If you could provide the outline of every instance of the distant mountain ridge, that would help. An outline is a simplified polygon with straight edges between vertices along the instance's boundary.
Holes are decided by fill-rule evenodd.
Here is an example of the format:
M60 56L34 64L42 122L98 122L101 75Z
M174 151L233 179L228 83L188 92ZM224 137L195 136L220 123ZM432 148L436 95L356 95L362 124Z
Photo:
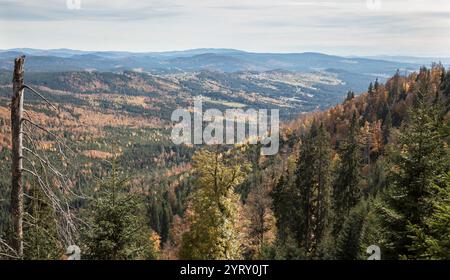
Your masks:
M370 56L366 58L374 59L390 61L396 62L400 62L418 64L422 64L427 65L431 63L429 62L440 62L444 64L445 66L449 67L450 65L450 57L427 57L405 56L397 56L385 55L382 55L378 56Z
M292 98L292 92L311 94L320 99L311 103L319 106L324 105L329 106L345 95L348 89L357 93L365 91L368 84L376 79L382 82L400 70L402 75L418 70L423 63L411 63L359 57L344 57L313 52L295 53L255 53L232 49L214 49L208 48L179 51L157 52L97 51L87 51L67 49L59 49L45 50L25 48L19 49L0 50L0 70L11 71L15 57L23 54L27 56L25 67L27 72L55 73L55 75L64 72L109 72L119 74L129 71L161 76L166 76L170 79L172 75L195 74L216 72L221 84L232 84L249 82L251 90L256 90L257 95L267 90L257 87L261 84L277 88L276 92L279 98L286 97L285 102L299 102ZM270 82L265 80L270 76ZM291 85L293 78L295 86Z
M21 49L13 49L0 51L0 68L9 70L12 63L11 59L19 55L24 54L28 56L27 63L27 68L32 71L78 71L88 69L102 71L132 70L139 68L145 71L188 71L211 70L226 72L283 70L308 72L333 68L363 74L374 74L381 73L390 75L398 68L412 71L418 68L417 64L376 59L358 58L350 58L311 52L299 53L254 53L231 49L197 49L182 51L156 52L147 52L97 51L85 51L66 49L43 50L25 48Z

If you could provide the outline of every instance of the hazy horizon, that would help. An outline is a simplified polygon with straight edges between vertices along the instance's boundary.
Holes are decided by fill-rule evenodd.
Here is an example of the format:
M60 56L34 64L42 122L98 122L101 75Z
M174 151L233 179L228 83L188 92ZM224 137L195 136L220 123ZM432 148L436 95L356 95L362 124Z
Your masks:
M79 50L104 51L156 52L205 48L229 48L262 53L290 53L315 52L343 56L381 56L450 57L450 5L444 0L425 1L421 0L343 0L316 1L296 0L188 0L151 0L147 1L115 0L50 0L29 2L25 0L0 0L0 49L23 48L52 49L66 48Z
M281 52L271 51L251 51L242 49L226 48L214 48L202 47L190 49L174 49L151 51L140 51L124 50L104 49L100 50L84 49L75 49L68 47L54 48L42 49L44 48L22 47L14 47L12 48L4 49L0 49L0 51L30 50L41 51L57 51L64 50L78 52L94 53L99 52L115 52L119 53L121 52L133 54L141 54L164 53L187 52L191 51L210 50L227 50L241 52L261 54L295 54L314 53L321 54L329 56L337 56L351 58L366 58L371 59L394 58L407 58L430 59L450 59L450 55L448 56L426 56L414 55L392 54L384 54L362 55L352 54L354 55L344 55L314 51Z

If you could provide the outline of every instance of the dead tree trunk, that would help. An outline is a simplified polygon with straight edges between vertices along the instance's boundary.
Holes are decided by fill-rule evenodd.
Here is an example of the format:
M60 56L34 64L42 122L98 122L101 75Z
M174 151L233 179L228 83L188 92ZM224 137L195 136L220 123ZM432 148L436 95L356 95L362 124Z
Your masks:
M12 247L16 252L19 258L23 258L23 197L22 174L22 154L23 146L22 142L23 138L22 123L23 109L24 87L23 79L24 75L23 67L24 63L24 55L15 59L15 63L13 77L13 93L11 107L11 119L12 141L12 178L11 201L11 206L13 229Z

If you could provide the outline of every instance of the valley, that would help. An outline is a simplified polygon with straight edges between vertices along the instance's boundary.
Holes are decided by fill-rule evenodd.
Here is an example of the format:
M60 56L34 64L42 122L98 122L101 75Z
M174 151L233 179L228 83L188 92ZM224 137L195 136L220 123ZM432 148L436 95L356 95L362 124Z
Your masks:
M151 231L158 258L175 259L183 256L184 252L178 253L191 211L192 196L198 189L195 156L204 146L174 145L169 137L173 123L169 120L174 109L192 107L194 97L203 95L205 109L214 108L221 110L230 108L279 109L283 124L280 153L273 157L255 157L258 147L229 148L229 153L238 152L243 163L249 163L253 171L235 187L243 204L241 216L254 215L255 208L261 202L266 215L271 228L275 228L275 216L280 223L286 221L269 205L272 199L268 192L275 191L278 184L292 185L292 180L282 181L284 177L291 178L301 139L311 126L313 119L320 119L331 136L330 143L338 152L340 141L345 138L352 112L358 112L361 137L373 137L363 156L369 163L362 166L361 173L377 181L377 164L370 163L381 157L389 140L383 135L388 112L392 113L393 131L397 131L405 117L405 108L411 106L411 100L404 97L413 90L416 65L364 59L347 59L317 54L276 55L272 54L251 54L229 50L214 54L193 52L155 54L150 57L142 54L90 53L67 51L38 53L34 50L28 50L26 61L25 82L46 97L58 110L53 110L33 94L25 94L26 116L64 140L71 155L65 158L59 156L60 142L28 126L26 132L37 136L33 144L67 174L67 186L81 197L72 198L69 205L82 217L89 208L91 198L102 194L101 182L117 171L128 179L131 187L126 191L141 198L144 212L140 214ZM11 139L9 107L12 89L11 83L10 56L17 52L0 52L0 197L9 197L9 180ZM8 200L4 199L0 201L0 232L6 232L10 221L7 215ZM263 254L261 244L253 245L254 239L245 247L244 258L255 258ZM273 229L261 233L274 247L276 238L281 238ZM359 187L363 193L371 193L371 182L360 181ZM375 83L377 97L364 93L369 83ZM26 190L31 193L33 184L26 184ZM392 94L394 99L387 101L387 94ZM441 68L432 67L433 75ZM337 151L333 160L338 165ZM265 252L267 257L273 257L270 252Z

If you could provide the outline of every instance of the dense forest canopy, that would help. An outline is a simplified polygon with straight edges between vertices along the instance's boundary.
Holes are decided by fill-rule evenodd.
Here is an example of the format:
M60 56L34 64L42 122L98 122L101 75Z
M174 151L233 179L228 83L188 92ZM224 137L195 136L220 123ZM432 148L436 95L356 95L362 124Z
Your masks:
M304 114L283 126L279 153L274 156L260 156L258 145L242 145L234 147L195 147L170 145L168 127L147 124L134 112L118 120L110 115L115 104L104 104L102 113L80 125L79 120L95 112L72 105L65 106L57 116L37 102L30 111L65 140L76 155L68 159L59 157L53 141L42 134L37 149L44 150L49 159L67 172L67 183L74 192L64 194L70 198L69 205L76 218L75 242L82 250L82 258L95 259L367 259L366 249L372 245L380 246L382 259L450 259L450 180L449 137L450 73L440 64L433 64L431 68L422 67L419 71L405 76L398 72L384 83L375 80L368 87L368 91L358 96L349 91L344 102L327 110ZM58 259L67 245L59 237L58 212L31 175L25 178L25 259ZM7 245L11 236L9 207L10 187L10 152L8 115L2 106L0 110L0 216L1 258L12 258ZM130 95L132 109L140 106L138 96ZM67 101L68 95L54 90L51 93ZM155 78L158 87L167 82ZM128 74L135 79L140 79L139 74ZM92 104L100 104L93 96ZM162 116L159 112L149 116Z

